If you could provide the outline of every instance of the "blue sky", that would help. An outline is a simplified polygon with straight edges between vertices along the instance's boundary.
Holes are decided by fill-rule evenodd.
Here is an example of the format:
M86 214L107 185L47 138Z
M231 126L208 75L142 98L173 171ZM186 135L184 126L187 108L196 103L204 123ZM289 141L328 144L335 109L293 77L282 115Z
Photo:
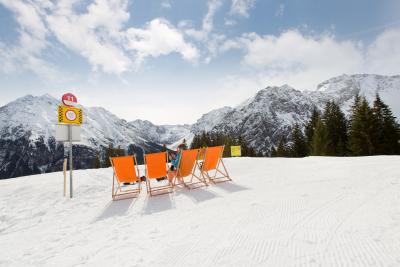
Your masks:
M125 120L146 119L159 124L192 123L204 113L217 107L237 105L265 86L288 84L300 90L314 90L320 81L345 73L373 73L389 75L399 74L400 56L400 0L358 0L344 1L290 0L203 0L135 0L64 0L56 1L0 0L0 71L1 105L26 94L40 95L47 93L59 98L63 92L74 92L84 106L103 106Z

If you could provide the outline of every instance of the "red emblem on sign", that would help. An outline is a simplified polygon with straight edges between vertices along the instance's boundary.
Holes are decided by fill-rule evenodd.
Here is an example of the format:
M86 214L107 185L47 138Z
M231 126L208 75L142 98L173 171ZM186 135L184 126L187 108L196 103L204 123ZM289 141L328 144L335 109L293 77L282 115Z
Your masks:
M77 100L76 96L70 93L67 93L62 96L62 103L66 106L75 106L77 104Z

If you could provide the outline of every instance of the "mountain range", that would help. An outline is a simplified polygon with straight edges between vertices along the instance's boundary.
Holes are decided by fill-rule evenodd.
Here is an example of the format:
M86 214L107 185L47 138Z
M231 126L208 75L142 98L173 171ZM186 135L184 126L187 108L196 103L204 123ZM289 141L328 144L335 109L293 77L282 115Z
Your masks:
M75 159L74 163L76 168L89 168L93 166L93 161L99 155L99 151L111 143L124 149L131 149L140 156L145 152L159 151L163 143L174 149L184 138L190 143L194 135L204 131L219 132L236 136L242 136L244 140L260 154L268 156L272 146L276 146L278 139L283 135L288 135L296 122L303 126L307 121L314 107L322 109L327 101L332 100L339 104L347 115L355 94L364 95L368 101L372 102L377 92L392 109L396 117L400 117L400 107L397 103L400 98L400 75L388 76L369 74L355 74L338 76L323 82L317 86L316 90L300 91L287 85L267 87L259 91L252 97L235 107L224 107L208 112L191 125L157 125L145 120L127 121L118 117L105 109L100 107L86 107L82 106L84 114L84 123L82 127L82 141L74 146ZM60 101L47 94L40 96L28 95L17 99L0 108L0 179L45 172L60 170L66 150L63 144L56 142L54 136L57 122L56 111Z

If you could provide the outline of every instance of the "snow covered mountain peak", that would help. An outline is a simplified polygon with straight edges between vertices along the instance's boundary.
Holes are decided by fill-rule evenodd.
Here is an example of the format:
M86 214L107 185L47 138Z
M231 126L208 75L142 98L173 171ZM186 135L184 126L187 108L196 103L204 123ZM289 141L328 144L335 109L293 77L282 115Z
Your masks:
M0 137L3 139L16 139L25 135L28 130L31 134L30 139L36 139L40 136L44 136L46 139L54 134L56 121L57 121L57 105L59 102L53 97L47 94L42 96L38 96L26 95L15 100L0 108Z
M257 92L255 96L247 100L227 113L219 122L214 125L211 131L228 133L234 136L242 136L258 153L268 153L271 146L275 144L281 135L287 135L292 127L295 123L304 124L309 117L313 106L311 98L299 91L287 85L275 86L267 87Z
M224 118L226 114L227 114L233 110L233 108L228 106L224 106L224 107L213 110L205 114L203 114L201 118L197 120L197 122L191 126L191 128L192 132L197 133L203 131L209 131L218 123Z
M279 86L268 87L261 90L252 98L247 101L247 103L240 105L236 109L242 110L249 110L252 112L260 112L263 110L267 110L272 113L282 113L293 112L293 108L298 104L303 105L308 105L311 101L309 97L305 95L300 91L293 88L287 85Z
M325 81L319 84L316 91L307 92L314 100L314 102L323 104L329 100L333 100L334 101L342 106L343 111L348 112L350 108L353 99L356 94L364 96L371 104L378 93L384 101L390 106L398 117L400 116L400 109L397 101L400 99L400 75L388 76L372 74L356 74L350 75L344 74Z
M339 76L329 79L321 83L317 87L317 91L328 93L340 93L345 91L349 89L358 90L360 94L366 95L375 94L390 87L397 86L400 84L400 75L388 76L373 74L354 74L352 75L344 74Z

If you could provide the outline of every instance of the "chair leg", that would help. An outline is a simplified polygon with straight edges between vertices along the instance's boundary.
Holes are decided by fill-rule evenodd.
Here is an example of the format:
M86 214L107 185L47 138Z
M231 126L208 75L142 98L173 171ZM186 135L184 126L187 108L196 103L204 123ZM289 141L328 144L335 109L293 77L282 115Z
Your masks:
M209 181L215 184L216 183L224 182L228 181L232 181L232 179L230 177L228 172L222 159L221 159L217 166L216 170L215 168L215 173L212 178L208 172L203 172L206 177L207 177ZM218 172L219 173L223 176L221 177L217 177ZM221 167L220 168L221 164L224 171L224 172L220 169ZM225 180L221 180L219 179L224 179L225 177Z
M222 159L221 158L221 162L225 172L226 177L231 181L233 180L231 179L228 172Z

